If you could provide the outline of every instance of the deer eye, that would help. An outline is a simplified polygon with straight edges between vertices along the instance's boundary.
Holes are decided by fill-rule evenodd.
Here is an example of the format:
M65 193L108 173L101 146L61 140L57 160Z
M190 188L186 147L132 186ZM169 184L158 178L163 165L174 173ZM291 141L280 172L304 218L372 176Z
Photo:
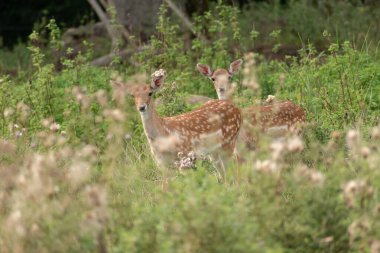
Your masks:
M153 92L151 92L153 91L149 92L148 96L152 96Z
M212 77L210 78L214 83L215 79L215 78Z

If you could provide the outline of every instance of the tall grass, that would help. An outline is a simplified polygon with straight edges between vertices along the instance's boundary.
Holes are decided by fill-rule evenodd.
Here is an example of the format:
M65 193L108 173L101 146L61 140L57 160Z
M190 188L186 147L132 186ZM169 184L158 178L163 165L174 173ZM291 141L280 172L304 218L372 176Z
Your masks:
M306 110L309 123L301 136L288 135L282 143L262 135L255 151L245 151L246 164L229 166L225 182L218 183L211 163L205 159L197 161L195 170L174 173L165 192L160 187L164 174L154 163L137 113L126 91L110 84L110 78L133 82L133 73L149 72L160 67L166 68L168 74L167 87L156 96L161 99L160 114L173 115L192 109L182 99L189 94L215 95L212 85L196 72L195 65L198 61L210 63L214 67L225 67L234 58L243 56L245 52L239 48L231 52L231 46L246 38L234 29L229 29L231 20L238 20L240 14L232 7L219 4L216 9L199 17L198 30L209 29L210 41L206 42L195 39L190 50L183 46L181 34L176 21L169 17L163 7L156 37L152 38L152 47L134 56L141 64L140 68L126 67L116 62L112 67L102 68L90 66L92 49L90 45L74 58L68 49L59 60L63 63L63 71L57 72L38 44L39 34L33 33L29 47L31 54L31 74L26 78L0 77L0 171L1 175L0 190L0 252L317 252L380 252L379 227L379 188L380 130L378 126L379 100L379 63L370 51L360 49L347 42L341 43L329 42L330 49L318 54L311 45L300 49L298 57L290 57L285 61L268 61L259 55L251 58L250 67L234 78L239 87L234 99L238 105L255 104L255 100L274 93L279 99L292 99ZM257 80L260 90L252 90L241 84L242 80ZM215 29L218 25L227 28L218 33ZM51 26L50 31L57 35L57 27Z

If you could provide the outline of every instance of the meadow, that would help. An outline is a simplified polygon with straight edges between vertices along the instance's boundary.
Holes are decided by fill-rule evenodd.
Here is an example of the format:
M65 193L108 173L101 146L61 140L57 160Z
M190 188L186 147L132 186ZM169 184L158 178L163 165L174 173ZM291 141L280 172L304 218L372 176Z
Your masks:
M289 18L287 28L270 27L252 29L249 12L218 2L212 10L194 18L194 28L197 34L204 33L207 39L195 35L190 45L185 43L180 21L168 13L166 5L161 7L155 36L150 37L149 44L136 51L126 63L116 55L108 67L93 66L92 61L98 53L93 42L82 40L80 50L75 52L61 42L62 32L53 19L30 35L28 45L20 44L11 50L0 50L0 252L245 252L279 253L284 252L380 252L380 65L376 34L364 32L362 28L377 19L377 11L364 8L352 18L352 5L344 5L326 22L316 11L308 16L294 16L304 10L302 3L282 12L265 5L256 6L263 14L253 21L272 23L271 18L264 20L265 15L274 14ZM167 174L154 163L134 101L125 88L110 84L110 80L120 80L130 85L142 80L149 82L150 74L161 68L167 71L165 86L153 97L160 101L158 108L160 115L170 116L190 111L198 106L186 102L186 98L194 94L217 98L212 83L195 70L198 62L226 68L232 60L244 58L243 69L232 78L236 86L234 101L237 106L260 105L269 94L280 100L292 100L306 111L307 123L300 136L289 134L281 144L266 136L261 136L255 149L245 151L243 165L230 162L224 182L217 181L215 166L207 159L198 159L193 168L185 170L173 170L167 189L160 187ZM254 44L270 45L270 57L252 51ZM283 45L298 46L295 54L287 55ZM347 20L342 27L333 27L341 20Z

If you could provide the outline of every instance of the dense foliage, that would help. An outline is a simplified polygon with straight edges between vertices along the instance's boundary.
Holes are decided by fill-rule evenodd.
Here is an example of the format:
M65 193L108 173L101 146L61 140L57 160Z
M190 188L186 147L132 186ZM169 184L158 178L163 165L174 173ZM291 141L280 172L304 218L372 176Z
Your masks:
M17 59L25 56L15 75L3 74L0 78L0 223L0 252L304 252L380 252L380 175L378 165L380 161L380 133L379 122L380 100L380 65L377 51L368 44L357 46L354 42L335 40L329 27L314 35L329 46L325 51L317 51L312 43L300 47L296 56L287 56L284 61L270 61L261 55L245 52L245 45L255 42L256 35L246 36L241 21L243 15L237 8L219 3L213 9L195 17L195 29L207 34L208 42L197 37L188 45L184 44L179 22L169 15L165 6L160 9L156 35L151 38L149 47L132 55L136 66L125 64L116 57L108 68L93 67L94 44L84 40L82 51L73 56L71 48L63 48L60 42L61 31L52 19L46 29L49 38L46 47L41 46L46 39L38 31L31 34L27 49L21 46L12 52L1 52L0 59L11 54ZM195 71L196 62L208 63L213 67L227 67L230 62L239 57L246 59L244 69L232 80L238 85L234 100L240 106L254 105L271 93L279 99L292 99L306 111L308 123L301 136L289 134L281 143L262 135L255 150L244 151L245 164L230 163L224 183L216 180L214 165L206 159L197 161L195 170L171 171L170 177L153 163L138 113L125 89L110 84L110 79L119 79L131 84L142 77L139 73L149 74L160 67L166 69L168 76L165 86L154 98L160 100L160 115L174 115L193 109L184 99L191 94L215 97L211 82ZM282 31L273 31L269 37L275 40L274 51L281 48ZM57 51L62 69L56 72ZM168 179L168 188L162 189L162 182Z

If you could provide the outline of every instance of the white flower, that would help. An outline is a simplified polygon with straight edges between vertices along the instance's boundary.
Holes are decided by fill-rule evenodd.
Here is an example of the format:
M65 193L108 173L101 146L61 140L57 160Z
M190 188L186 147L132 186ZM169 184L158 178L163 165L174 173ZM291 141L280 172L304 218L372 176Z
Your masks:
M266 100L267 103L270 103L274 101L275 100L275 96L271 95L268 95L267 99Z
M347 205L350 207L354 207L355 201L355 199L359 196L363 198L365 197L369 197L373 195L374 189L368 184L366 180L360 179L356 179L348 182L344 185L343 191L343 195Z
M274 162L269 160L257 160L254 167L257 170L261 172L268 173L272 173L276 172L280 169L278 165Z
M90 166L87 162L81 161L76 161L70 166L69 170L69 174L68 175L69 179L73 181L73 183L77 184L81 183L85 180L86 180L89 174L90 170Z
M178 158L179 156L180 160L175 162L175 164L179 169L183 169L194 168L195 166L196 158L196 156L195 152L191 151L185 156L184 157L182 152L179 152L178 154Z
M26 232L25 229L22 219L22 215L21 211L17 209L10 214L7 220L7 226L15 231L17 235L22 236L24 236Z
M6 108L4 111L3 115L5 116L3 117L8 117L12 115L13 115L14 111L14 109L12 108Z
M272 151L272 155L273 159L278 160L283 152L285 148L285 146L284 142L280 141L275 141L271 143L270 147Z
M165 76L166 72L164 71L166 70L160 69L156 71L152 74L152 77L158 77Z
M125 116L121 110L117 109L112 109L114 110L108 109L106 110L104 110L104 116L112 120L121 122L122 121L125 119Z
M287 147L290 152L299 152L303 150L303 143L299 136L295 136L289 140L287 144Z
M308 168L307 166L303 165L299 167L295 172L297 176L308 181L316 186L321 187L323 184L325 180L325 177L321 172L314 169Z
M360 139L360 136L358 131L356 130L350 130L347 132L346 139L346 140L348 147L352 149L355 148L358 143Z
M380 127L378 126L376 127L374 127L371 132L371 138L375 139L375 140L380 138Z
M50 126L49 128L50 130L55 132L59 130L60 128L60 124L53 122Z
M362 147L361 150L361 154L363 158L368 158L370 154L371 150L367 147Z
M15 134L16 138L19 138L24 134L20 131L16 131Z

